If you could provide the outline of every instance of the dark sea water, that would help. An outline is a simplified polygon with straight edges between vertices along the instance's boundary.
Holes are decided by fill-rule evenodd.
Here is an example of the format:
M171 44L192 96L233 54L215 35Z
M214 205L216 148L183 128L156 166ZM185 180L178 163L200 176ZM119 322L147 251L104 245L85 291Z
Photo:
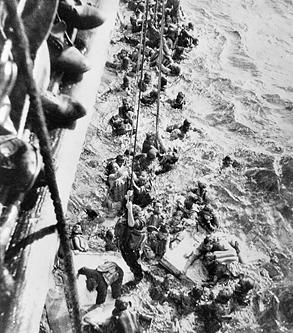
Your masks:
M210 1L183 1L186 8L186 15L191 16L200 37L200 44L192 60L190 70L190 79L198 80L211 95L208 99L213 103L218 101L221 108L227 103L234 109L229 114L229 119L215 119L215 124L222 123L229 124L238 123L239 128L257 132L257 137L263 146L268 145L270 141L290 150L292 146L293 118L292 110L293 90L293 31L292 27L293 17L293 1L273 1L253 0L220 1L212 0Z
M172 202L198 179L206 183L212 206L220 220L220 233L239 237L247 263L242 272L253 277L257 283L254 306L237 313L235 322L226 328L226 332L292 332L293 320L292 258L293 254L293 56L293 0L183 0L182 5L187 21L192 21L200 43L182 64L182 74L180 78L170 79L167 90L162 96L160 124L161 133L168 146L179 148L180 159L175 170L156 179L154 183L155 195ZM106 158L115 156L130 146L126 138L111 138L108 120L117 110L122 97L121 93L101 96L109 87L114 88L122 81L123 73L114 75L106 71L97 96L96 113L93 118L82 155L72 196L73 200L102 210L101 201L105 194L106 188L100 177L104 170ZM184 141L179 140L171 141L165 130L166 126L182 120L187 117L201 133L191 132ZM142 108L139 125L138 144L142 143L146 132L154 129L156 109ZM166 100L175 96L181 89L186 95L187 103L184 111L172 110ZM221 170L222 159L227 155L239 162L241 168ZM111 46L110 58L125 45L115 44ZM182 332L193 332L187 319L186 328L182 322ZM78 212L71 206L71 218L78 220ZM274 303L275 297L280 301Z
M292 172L293 124L293 5L292 1L251 0L223 1L212 0L208 1L187 1L182 2L186 16L192 20L200 40L199 45L192 53L185 65L184 79L181 88L191 93L186 115L193 119L207 135L198 141L194 151L195 155L200 155L199 164L208 170L204 172L204 177L214 190L215 200L224 223L241 228L241 220L250 221L252 229L260 229L260 238L266 234L261 226L265 226L266 232L273 234L275 246L292 248ZM227 154L234 156L244 167L241 173L230 172L225 175L217 173L219 158ZM276 184L271 187L264 185L267 179Z

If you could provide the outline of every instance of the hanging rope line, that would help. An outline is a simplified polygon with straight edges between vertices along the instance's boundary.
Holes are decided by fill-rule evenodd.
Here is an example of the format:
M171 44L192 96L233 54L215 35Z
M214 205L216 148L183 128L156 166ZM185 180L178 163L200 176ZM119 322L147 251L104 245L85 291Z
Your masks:
M132 188L133 175L134 171L134 161L136 153L137 141L138 128L139 118L141 103L141 97L142 91L143 90L139 89L138 98L137 113L136 118L135 137L134 141L133 154L131 172L130 184L130 188ZM146 35L148 23L147 19L149 11L149 0L146 0L146 17L144 21L144 24L145 28L144 29L142 53L142 58L140 74L140 82L142 81L143 77L144 66L145 58L146 38Z
M159 56L158 59L158 68L159 72L158 77L158 93L157 104L156 123L156 135L158 141L159 133L159 125L160 109L160 105L161 85L162 70L163 52L163 42L164 44L163 38L165 22L165 0L162 0L162 17L161 21L160 38Z
M155 27L157 27L158 15L158 11L159 7L158 9L159 4L159 0L156 0L155 8L154 17L154 23Z
M139 80L140 76L139 74L140 68L140 62L142 57L143 41L144 35L146 34L146 30L147 26L145 23L148 19L148 13L147 6L145 6L144 11L143 21L142 28L140 35L140 40L138 56L136 69L135 76L135 86L136 88L132 103L134 109L136 105L138 98L137 88L139 84ZM130 140L129 144L130 148L129 150L131 150L132 142L133 130L133 126L130 133Z
M26 84L30 98L31 106L31 111L34 117L35 126L40 144L40 150L43 158L45 171L49 189L53 203L57 221L57 228L59 235L61 244L64 254L64 259L65 269L70 287L66 299L69 312L73 332L80 333L82 332L79 304L73 262L64 215L54 170L54 166L50 148L49 134L46 125L44 113L38 91L33 76L33 63L30 56L29 47L29 43L22 20L17 13L17 4L16 0L5 0L6 6L10 17L12 18L11 23L14 30L16 44L18 47L20 58L20 64L25 74Z

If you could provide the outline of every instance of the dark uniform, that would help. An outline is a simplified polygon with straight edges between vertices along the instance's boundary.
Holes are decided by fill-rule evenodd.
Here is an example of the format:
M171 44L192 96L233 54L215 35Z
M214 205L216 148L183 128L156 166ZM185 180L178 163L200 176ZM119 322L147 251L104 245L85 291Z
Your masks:
M144 229L145 225L145 221L141 218L135 218L135 226L131 227L127 226L124 233L123 237L123 241L119 243L121 253L123 258L130 269L134 276L134 281L139 282L143 277L142 266L137 262L140 256L139 251L142 245L146 238L145 230Z
M97 294L96 303L97 305L102 304L105 302L107 294L107 289L110 284L112 292L112 297L115 299L121 297L121 288L124 274L122 269L114 262L106 262L104 265L100 266L96 269L90 269L86 267L82 267L82 268L78 270L78 274L85 275L87 279L86 283L88 284L89 278L95 281L96 288Z
M149 181L148 181L143 185L142 185L137 188L135 186L134 191L134 196L133 200L134 204L138 205L143 208L144 208L149 205L152 201L153 199L150 194L151 190L151 185Z
M139 320L139 315L135 312L127 309L128 305L124 302L120 300L116 300L114 310L112 311L112 315L108 323L103 330L104 333L141 333L142 331L141 326Z

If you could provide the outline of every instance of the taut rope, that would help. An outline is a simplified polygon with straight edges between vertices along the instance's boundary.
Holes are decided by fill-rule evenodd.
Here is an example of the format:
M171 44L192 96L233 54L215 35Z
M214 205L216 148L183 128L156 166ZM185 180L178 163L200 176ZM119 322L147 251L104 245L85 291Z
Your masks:
M10 16L15 35L15 41L18 47L20 58L20 63L26 75L26 82L28 93L30 97L31 107L31 112L33 112L36 131L40 144L40 150L43 158L45 171L49 189L53 203L57 221L56 225L59 235L62 248L64 252L64 260L65 268L70 286L66 299L69 310L73 332L80 333L82 332L80 313L76 282L72 257L66 224L54 170L54 166L50 148L49 134L46 125L45 117L40 98L33 76L33 63L30 54L29 47L29 43L23 23L17 12L17 4L16 0L5 0L7 10Z

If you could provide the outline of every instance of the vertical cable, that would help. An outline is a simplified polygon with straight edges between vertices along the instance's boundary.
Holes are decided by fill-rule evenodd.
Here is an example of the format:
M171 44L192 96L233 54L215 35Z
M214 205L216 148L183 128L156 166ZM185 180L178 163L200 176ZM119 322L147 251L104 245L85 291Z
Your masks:
M134 142L133 155L131 173L130 183L130 187L132 187L132 183L134 170L134 161L136 153L137 140L138 128L139 118L141 103L141 96L142 92L139 88L138 101L137 111L136 126L135 138ZM140 82L142 81L143 77L144 63L145 57L146 37L148 22L147 20L149 11L149 0L146 0L146 17L144 21L145 29L144 28L143 42L142 55L142 59L140 75Z
M159 124L160 108L160 104L161 84L161 78L163 54L163 37L165 22L165 0L162 0L162 17L161 21L160 38L159 57L158 62L159 60L159 66L158 85L158 93L157 104L156 123L156 136L158 140L159 132Z

